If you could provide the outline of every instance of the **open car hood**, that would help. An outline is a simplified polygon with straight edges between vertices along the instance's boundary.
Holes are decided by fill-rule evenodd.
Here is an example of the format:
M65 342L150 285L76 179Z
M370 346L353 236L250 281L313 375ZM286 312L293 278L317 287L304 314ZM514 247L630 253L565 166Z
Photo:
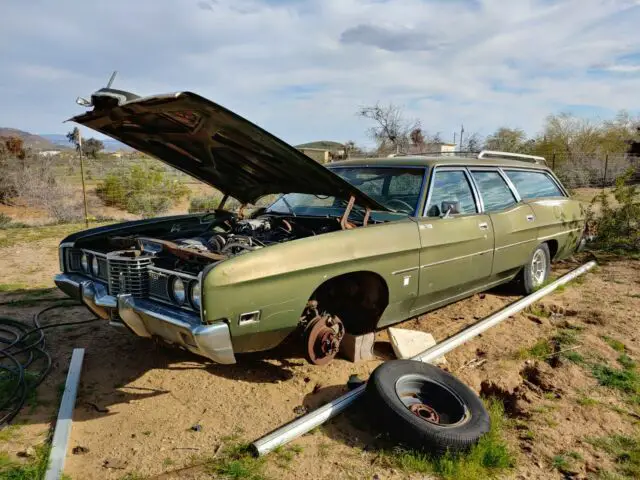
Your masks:
M370 197L298 150L245 119L219 105L191 92L182 92L145 97L139 97L128 92L112 89L103 89L93 93L91 103L93 109L70 120L93 129L154 157L188 174L245 203L253 203L262 195L280 193L304 193L334 196L345 199L354 196L357 204L376 210L389 210Z

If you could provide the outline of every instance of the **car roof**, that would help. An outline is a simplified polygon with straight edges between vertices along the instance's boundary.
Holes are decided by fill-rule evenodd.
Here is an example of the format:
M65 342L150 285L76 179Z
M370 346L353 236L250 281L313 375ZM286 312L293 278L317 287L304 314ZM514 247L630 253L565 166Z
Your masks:
M400 155L391 157L366 157L337 161L325 164L329 168L347 166L383 166L387 167L392 166L401 167L405 166L416 167L457 166L462 165L469 166L517 167L549 171L549 167L543 164L535 163L529 161L498 158L485 158L479 159L475 156L458 156L438 155L434 156L424 155Z

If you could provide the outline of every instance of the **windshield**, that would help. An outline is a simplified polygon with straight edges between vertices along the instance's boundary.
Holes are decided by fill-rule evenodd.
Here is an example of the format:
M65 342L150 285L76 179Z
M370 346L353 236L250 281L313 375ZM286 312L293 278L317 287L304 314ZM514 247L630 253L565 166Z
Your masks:
M335 167L330 170L390 210L407 215L416 215L425 169L421 168L393 167L363 167ZM329 196L309 194L291 193L280 196L266 211L270 212L299 215L338 216L342 214L347 204L347 200ZM364 209L356 205L354 209L354 215L364 216Z

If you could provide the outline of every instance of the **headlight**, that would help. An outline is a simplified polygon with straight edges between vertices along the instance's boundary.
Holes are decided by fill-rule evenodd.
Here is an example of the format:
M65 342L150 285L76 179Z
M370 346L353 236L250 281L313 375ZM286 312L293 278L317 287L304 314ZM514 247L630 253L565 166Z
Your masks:
M180 278L174 277L171 284L171 291L173 298L175 302L181 305L185 302L186 296L185 287L184 283Z
M99 273L99 265L98 260L96 256L93 256L91 262L91 266L92 274L97 277Z
M191 303L193 307L199 310L201 303L201 292L200 283L196 281L191 284L190 293L190 297Z
M86 253L82 253L81 260L81 266L83 271L87 273L89 272L89 259L87 254Z

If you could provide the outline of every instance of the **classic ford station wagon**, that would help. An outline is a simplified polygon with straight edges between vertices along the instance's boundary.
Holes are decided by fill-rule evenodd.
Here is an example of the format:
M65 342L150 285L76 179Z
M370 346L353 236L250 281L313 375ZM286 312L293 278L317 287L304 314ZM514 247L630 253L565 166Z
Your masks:
M60 242L60 272L55 279L59 289L80 300L98 316L139 336L160 339L221 363L236 363L236 354L270 349L295 334L303 343L308 361L324 365L335 356L345 333L362 334L417 316L503 283L515 281L526 294L546 281L552 261L569 256L584 245L585 205L573 200L542 158L486 151L476 156L402 156L356 159L321 165L259 127L207 99L188 92L142 98L122 90L102 89L92 95L92 110L71 119L121 141L219 189L225 196L213 212L123 222L74 233ZM245 206L273 193L280 195L268 206L255 209L249 214L224 209L230 196Z

